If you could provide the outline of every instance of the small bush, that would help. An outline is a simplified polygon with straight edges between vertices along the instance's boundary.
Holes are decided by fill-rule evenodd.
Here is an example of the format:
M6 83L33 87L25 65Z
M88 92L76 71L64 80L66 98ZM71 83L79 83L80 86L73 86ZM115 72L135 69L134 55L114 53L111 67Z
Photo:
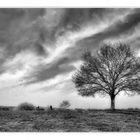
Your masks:
M65 101L67 100L63 101L62 102L59 107L63 109L66 109L70 107L72 105L68 102L70 101Z
M7 111L11 110L7 107L0 107L0 110Z
M36 107L32 104L30 103L21 103L21 104L17 106L17 110L22 110L20 111L29 110L35 110Z

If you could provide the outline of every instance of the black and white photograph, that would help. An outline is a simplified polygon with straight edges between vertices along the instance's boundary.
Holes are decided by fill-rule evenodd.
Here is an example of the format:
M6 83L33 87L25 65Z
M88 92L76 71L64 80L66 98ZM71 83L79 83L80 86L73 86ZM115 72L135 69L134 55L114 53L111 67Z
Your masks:
M0 8L0 132L97 132L140 132L140 8L110 8L104 7L99 8L94 7L88 8L63 8L44 7L40 8Z

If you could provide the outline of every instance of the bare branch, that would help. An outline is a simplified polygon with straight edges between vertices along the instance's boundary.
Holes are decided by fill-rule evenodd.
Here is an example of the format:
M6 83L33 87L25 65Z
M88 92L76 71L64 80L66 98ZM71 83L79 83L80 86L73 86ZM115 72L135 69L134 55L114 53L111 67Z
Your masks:
M113 46L112 45L104 44L96 54L96 56L92 56L90 52L86 52L83 56L84 63L80 68L75 74L73 77L73 81L78 89L80 95L85 96L93 96L97 93L110 95L111 99L112 99L122 91L126 91L125 92L133 95L133 93L140 93L140 60L134 56L129 46L125 44L120 43Z

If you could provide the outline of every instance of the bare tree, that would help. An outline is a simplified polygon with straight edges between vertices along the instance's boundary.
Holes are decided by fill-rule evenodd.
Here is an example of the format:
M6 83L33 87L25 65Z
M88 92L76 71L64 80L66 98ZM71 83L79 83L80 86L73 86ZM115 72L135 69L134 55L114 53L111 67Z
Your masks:
M92 56L90 52L85 52L82 57L84 62L81 66L73 76L73 82L75 83L76 87L78 90L80 95L85 96L93 96L97 93L101 95L109 95L111 100L111 109L114 110L115 108L115 97L122 91L129 95L133 95L140 92L140 64L138 58L134 56L134 54L131 50L129 46L129 45L128 45L120 43L114 45L108 44L104 44L96 54L95 55L97 56Z
M66 108L70 107L70 105L69 101L65 101L67 100L61 102L63 103L60 104L60 108Z

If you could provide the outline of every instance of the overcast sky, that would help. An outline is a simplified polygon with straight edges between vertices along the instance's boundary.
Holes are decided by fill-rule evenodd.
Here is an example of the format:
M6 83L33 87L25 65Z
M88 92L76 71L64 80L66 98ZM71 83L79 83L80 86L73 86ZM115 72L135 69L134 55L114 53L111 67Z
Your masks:
M29 102L37 105L46 106L50 105L57 106L64 100L69 100L72 105L71 108L106 108L110 106L110 101L109 97L101 98L97 96L95 97L82 97L78 95L74 85L71 80L71 77L77 68L82 64L81 57L82 52L87 49L92 51L93 55L103 42L115 42L119 41L129 43L137 56L140 57L140 9L100 9L94 8L92 9L0 9L0 105L17 105L23 102ZM116 106L119 108L136 107L140 107L140 96L129 97L125 95L116 97Z

